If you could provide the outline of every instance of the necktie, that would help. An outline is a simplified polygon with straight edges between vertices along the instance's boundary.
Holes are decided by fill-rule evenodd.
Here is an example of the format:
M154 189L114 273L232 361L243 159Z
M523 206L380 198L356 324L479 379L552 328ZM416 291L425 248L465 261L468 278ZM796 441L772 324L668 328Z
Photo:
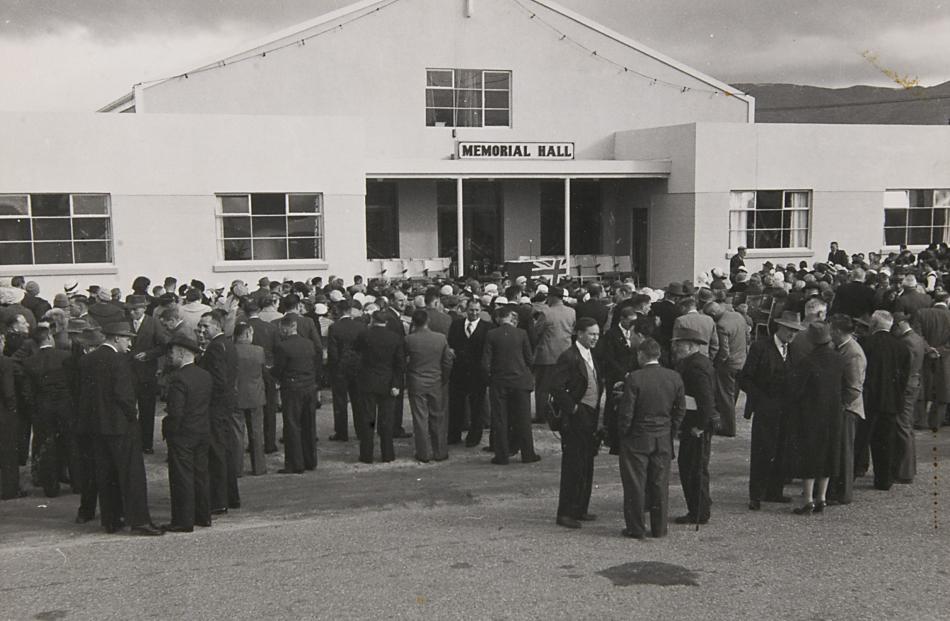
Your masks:
M783 360L787 360L788 346L786 343L782 343L781 353Z
M471 322L467 322L466 325L466 333L467 337L471 337L472 334L474 329L474 324Z

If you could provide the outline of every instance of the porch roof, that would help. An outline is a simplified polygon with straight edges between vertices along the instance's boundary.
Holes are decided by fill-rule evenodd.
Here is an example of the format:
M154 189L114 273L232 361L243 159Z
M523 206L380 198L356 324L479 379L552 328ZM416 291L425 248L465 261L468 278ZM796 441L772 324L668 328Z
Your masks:
M370 178L574 178L669 178L671 169L671 160L570 160L556 161L534 160L433 160L393 159L389 160L369 160L366 164L366 176Z

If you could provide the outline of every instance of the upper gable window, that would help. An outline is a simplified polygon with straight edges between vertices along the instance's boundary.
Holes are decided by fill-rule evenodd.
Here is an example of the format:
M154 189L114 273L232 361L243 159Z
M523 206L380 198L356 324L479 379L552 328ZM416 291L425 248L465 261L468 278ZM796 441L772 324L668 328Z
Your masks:
M426 125L432 127L511 127L511 71L456 69L427 69L426 106Z

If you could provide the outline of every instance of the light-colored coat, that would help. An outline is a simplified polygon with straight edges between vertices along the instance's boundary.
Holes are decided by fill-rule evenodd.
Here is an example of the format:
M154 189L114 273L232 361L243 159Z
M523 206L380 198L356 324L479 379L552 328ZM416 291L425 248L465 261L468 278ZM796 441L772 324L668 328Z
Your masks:
M576 317L575 310L561 303L545 308L536 321L537 345L534 352L534 365L552 365L556 363L560 355L571 346L575 325Z
M406 374L406 383L408 390L412 393L441 390L442 385L448 383L453 363L453 357L448 345L446 336L424 327L413 332L405 337L405 347L407 359Z
M843 391L844 395L843 402L845 410L863 419L865 418L863 392L867 363L866 357L862 348L852 337L848 342L838 347L837 350L842 357L845 364L843 380Z
M720 346L715 322L710 316L697 312L689 312L676 318L673 329L674 335L677 331L677 328L689 328L697 331L707 339L708 343L708 349L704 352L711 360L715 360Z
M256 408L265 405L265 391L263 379L264 355L264 350L261 346L243 343L235 343L238 365L238 369L236 382L237 394L237 408L242 410Z
M744 318L740 313L733 311L725 311L716 323L716 332L719 348L712 361L718 366L723 365L736 371L741 370L745 362L748 350L748 339L750 332L748 325Z

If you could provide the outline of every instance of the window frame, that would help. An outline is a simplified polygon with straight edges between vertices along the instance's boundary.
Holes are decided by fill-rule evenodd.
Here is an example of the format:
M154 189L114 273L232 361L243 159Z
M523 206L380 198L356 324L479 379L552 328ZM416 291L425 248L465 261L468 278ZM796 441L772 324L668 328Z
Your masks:
M217 201L215 214L218 261L225 265L248 265L258 263L270 263L291 264L303 262L322 262L326 260L325 201L325 193L317 191L301 191L299 192L220 192L215 194ZM254 195L283 195L284 211L279 214L255 214L253 210L253 199ZM254 236L254 217L282 217L284 224L284 235L275 235ZM285 258L255 257L255 241L275 241L282 240L284 244ZM316 229L313 236L296 236L291 234L290 219L295 217L314 217L316 221ZM249 237L225 237L225 222L226 218L247 218L249 227ZM314 257L291 257L291 242L295 240L313 240L315 244ZM227 258L226 245L228 241L249 241L249 258ZM294 196L312 196L317 198L315 211L292 211L290 202ZM224 212L224 199L246 197L247 210L243 212Z
M933 241L935 232L941 227L950 233L950 188L893 188L884 190L882 201L882 246L886 249L898 249L902 244L910 248L924 249L932 243L941 243ZM911 205L911 196L913 192L929 193L929 205ZM929 230L928 241L924 243L910 243L911 235L913 230ZM903 224L887 226L888 211L900 211L904 213ZM923 213L929 210L930 224L926 225L912 224L910 215ZM888 243L888 230L900 230L903 229L902 241L897 243ZM897 194L903 194L904 198L900 207L890 202L889 197ZM935 223L935 214L937 210L944 210L944 222L941 226ZM947 202L938 203L937 193L945 193ZM941 241L950 243L950 234Z
M730 202L728 216L728 252L733 255L741 245L751 252L787 252L792 253L811 252L813 220L814 192L810 189L744 189L740 190L731 190L729 197ZM782 213L782 221L780 227L757 227L754 223L750 226L747 219L745 227L733 228L736 214L762 213L766 211ZM781 239L786 235L791 240L797 232L803 232L805 237L804 245L757 246L755 242L755 233L777 232ZM781 208L768 210L754 207L758 204L759 192L781 192ZM785 213L805 213L807 220L804 227L790 225L785 227ZM787 206L788 196L793 194L804 194L807 198L807 208ZM741 198L739 203L736 198L749 193L754 195L752 208L738 208L737 204L746 203ZM743 243L733 244L734 237L741 239ZM749 240L749 233L753 234L752 241Z
M474 69L431 67L426 69L425 84L424 119L426 127L484 129L488 128L509 129L513 128L512 108L513 74L512 70L492 69ZM459 85L459 73L464 72L478 72L480 76L480 85L477 90L480 94L481 104L477 107L459 107L458 92L463 91L471 91L477 89L465 88ZM452 107L429 105L428 94L430 90L435 91L452 92ZM429 112L436 110L452 110L452 124L438 125L439 120L429 124L428 118ZM486 88L486 74L506 74L508 81L508 89L494 88ZM459 111L469 111L476 109L479 113L479 125L459 125ZM506 92L507 98L506 107L488 107L486 93L499 93ZM452 77L451 86L430 85L430 73L450 73ZM486 124L487 112L507 111L508 120L507 124Z
M5 192L0 194L0 199L12 197L26 198L26 214L0 214L0 220L19 220L26 219L29 225L29 239L0 240L0 246L11 244L29 244L31 263L0 263L1 269L12 269L17 267L66 269L70 266L113 267L115 263L113 213L110 192L41 192L25 193ZM34 199L41 196L66 196L68 201L68 213L64 215L34 215ZM67 262L37 262L37 244L69 244L71 260ZM64 219L69 221L69 239L60 238L54 239L36 239L36 223ZM98 219L107 221L104 238L88 239L76 238L76 219ZM106 247L106 261L77 261L77 244L104 243ZM84 197L102 197L105 213L82 213L76 211L76 199Z

